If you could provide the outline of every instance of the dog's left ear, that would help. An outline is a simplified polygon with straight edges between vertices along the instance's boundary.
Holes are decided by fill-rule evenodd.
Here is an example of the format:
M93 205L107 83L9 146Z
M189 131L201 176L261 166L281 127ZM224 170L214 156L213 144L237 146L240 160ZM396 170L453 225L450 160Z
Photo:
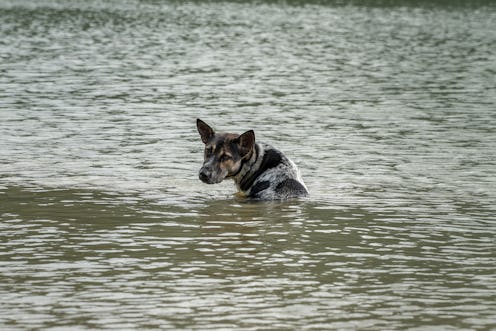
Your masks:
M203 143L206 144L215 134L214 130L207 124L203 121L199 119L197 119L197 126L198 132L199 132Z
M237 138L238 144L240 146L240 150L243 157L244 156L254 147L255 143L255 134L253 130L249 130L241 135Z

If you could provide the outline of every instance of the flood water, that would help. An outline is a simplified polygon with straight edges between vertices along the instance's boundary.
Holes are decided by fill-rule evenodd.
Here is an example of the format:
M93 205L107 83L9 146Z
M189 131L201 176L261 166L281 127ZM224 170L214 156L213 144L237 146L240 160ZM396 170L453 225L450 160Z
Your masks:
M343 1L331 3L278 2L54 1L0 1L0 330L156 330L496 330L496 6L490 1L473 4L418 1ZM198 116L221 131L241 132L254 128L258 139L279 147L298 164L311 195L305 199L282 202L253 202L236 199L232 182L206 186L198 178L203 146L194 125Z

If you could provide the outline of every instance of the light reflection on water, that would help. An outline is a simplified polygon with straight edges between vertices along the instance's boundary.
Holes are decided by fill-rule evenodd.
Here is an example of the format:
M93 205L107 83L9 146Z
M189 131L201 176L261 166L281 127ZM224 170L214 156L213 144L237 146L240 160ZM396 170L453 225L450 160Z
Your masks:
M456 215L433 215L427 219L420 219L410 212L399 214L311 202L249 203L230 200L209 200L190 209L144 202L140 199L120 201L113 195L90 192L52 190L35 192L8 187L4 192L11 202L7 208L2 204L1 242L2 260L2 318L5 328L51 327L76 325L89 328L233 328L250 329L256 327L354 329L358 323L361 327L401 329L421 325L487 326L491 324L494 299L494 226L490 221L475 221L468 225L465 219L456 220Z
M495 236L496 138L494 55L496 11L493 6L337 6L264 4L127 2L123 3L64 3L55 1L15 3L0 2L2 25L0 32L0 142L0 326L1 330L77 328L84 329L327 329L490 329L496 322ZM311 192L311 198L287 202L253 203L233 199L233 185L204 186L197 178L202 146L193 123L198 116L222 130L256 130L257 137L277 145L296 161Z

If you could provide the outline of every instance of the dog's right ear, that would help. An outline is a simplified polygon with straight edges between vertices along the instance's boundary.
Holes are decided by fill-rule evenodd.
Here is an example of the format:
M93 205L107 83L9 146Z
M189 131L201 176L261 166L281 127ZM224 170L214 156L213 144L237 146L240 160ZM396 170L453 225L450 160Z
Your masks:
M214 130L207 124L201 120L199 119L197 119L197 126L198 132L199 132L203 143L206 144L215 134Z

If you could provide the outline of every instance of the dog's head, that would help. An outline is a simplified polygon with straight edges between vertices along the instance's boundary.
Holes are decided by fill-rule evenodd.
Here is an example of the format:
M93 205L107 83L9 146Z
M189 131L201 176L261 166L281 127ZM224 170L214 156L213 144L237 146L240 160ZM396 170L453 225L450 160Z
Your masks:
M204 162L199 172L199 177L204 183L211 184L220 183L223 179L234 176L240 171L244 161L250 157L255 144L255 135L252 129L240 135L229 133L224 133L216 134L214 130L207 124L201 120L197 118L197 128L202 140L205 145L204 154Z

